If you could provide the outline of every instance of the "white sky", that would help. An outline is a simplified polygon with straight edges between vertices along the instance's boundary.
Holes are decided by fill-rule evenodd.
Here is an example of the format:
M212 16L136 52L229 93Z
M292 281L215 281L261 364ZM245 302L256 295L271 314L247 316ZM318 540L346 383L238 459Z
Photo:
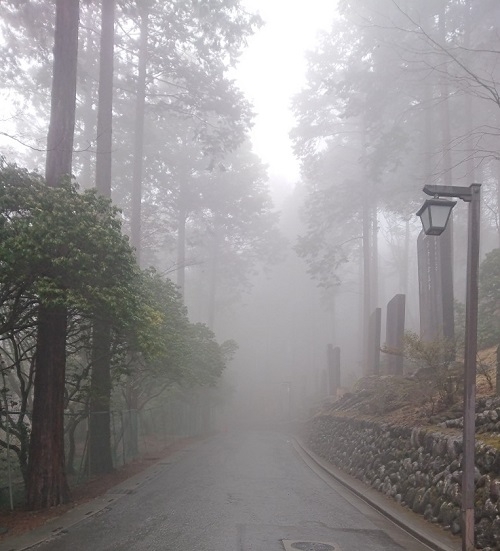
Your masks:
M252 133L252 138L255 153L269 166L269 175L293 183L298 179L299 173L298 163L293 156L288 135L294 123L290 107L291 98L302 89L305 79L305 52L314 48L317 32L330 27L336 8L337 0L243 0L250 11L259 13L266 24L250 39L248 47L242 56L235 77L239 85L253 105L257 115Z
M291 185L299 179L299 166L292 153L290 141L288 135L294 123L290 107L291 98L300 91L305 82L305 52L315 47L317 31L329 28L336 11L337 0L241 0L250 12L259 12L265 23L256 34L250 38L248 46L242 55L236 72L232 75L253 105L257 114L251 135L255 153L269 166L269 176L273 179L284 181ZM5 141L0 138L1 145ZM1 121L4 126L7 121Z

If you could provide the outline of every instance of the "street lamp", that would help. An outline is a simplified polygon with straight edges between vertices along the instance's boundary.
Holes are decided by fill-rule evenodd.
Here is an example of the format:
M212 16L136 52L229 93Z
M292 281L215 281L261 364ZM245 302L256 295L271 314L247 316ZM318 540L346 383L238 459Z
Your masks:
M417 214L421 219L425 234L430 235L437 236L442 234L446 227L453 208L456 203L457 202L439 198L427 199L420 209Z
M444 230L455 202L442 199L438 197L455 197L469 203L468 212L468 238L467 261L466 306L464 369L463 443L462 510L462 551L474 551L474 508L475 486L474 480L475 460L475 404L476 382L477 329L478 307L479 238L480 234L480 184L473 184L468 187L429 185L424 186L423 191L435 198L426 201L417 214L422 220L424 231L427 235L440 235ZM435 209L441 209L441 213L435 214ZM445 223L440 232L441 225L444 219Z

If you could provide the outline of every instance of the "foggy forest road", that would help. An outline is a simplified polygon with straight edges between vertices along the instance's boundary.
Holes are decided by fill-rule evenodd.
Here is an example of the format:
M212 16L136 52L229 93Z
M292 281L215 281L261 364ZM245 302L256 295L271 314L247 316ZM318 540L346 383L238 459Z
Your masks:
M337 551L421 551L428 548L416 541L348 492L332 479L317 473L306 464L297 451L291 438L279 433L267 431L247 431L221 434L187 448L171 461L167 458L156 475L138 486L134 492L122 497L97 514L71 527L67 531L33 548L39 551L198 551L284 551L282 540L330 543ZM332 547L316 546L317 551L332 551ZM309 550L315 547L294 547Z

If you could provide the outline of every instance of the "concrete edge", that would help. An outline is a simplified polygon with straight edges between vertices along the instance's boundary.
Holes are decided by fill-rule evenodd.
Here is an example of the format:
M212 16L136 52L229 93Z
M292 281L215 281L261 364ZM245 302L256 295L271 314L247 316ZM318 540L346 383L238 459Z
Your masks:
M320 457L310 450L298 437L292 436L294 445L309 457L315 464L349 491L422 543L435 551L461 551L461 543L459 538L448 533L436 525L428 522L419 515L403 507L393 500L375 490L360 480L351 476L332 464ZM415 515L414 523L421 522L429 523L429 532L434 531L435 535L424 534L408 521L408 515Z

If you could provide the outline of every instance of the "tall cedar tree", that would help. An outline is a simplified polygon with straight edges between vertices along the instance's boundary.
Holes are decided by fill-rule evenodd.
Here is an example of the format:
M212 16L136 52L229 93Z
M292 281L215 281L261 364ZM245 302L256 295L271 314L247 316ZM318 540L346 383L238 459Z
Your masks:
M64 442L64 400L66 357L67 313L65 307L46 300L40 304L38 316L38 333L35 359L36 369L34 384L34 396L32 429L28 470L27 505L30 510L54 506L68 501L70 497L65 471ZM51 113L47 142L46 181L49 186L58 187L63 179L71 174L72 155L75 120L76 83L78 48L79 0L56 0L56 22L54 38Z
M93 327L92 364L90 402L90 434L89 451L90 473L98 474L111 472L113 468L110 426L110 411L112 384L111 379L111 321L96 316ZM96 188L98 192L107 198L111 198L111 181L112 117L114 30L115 0L102 0L101 9L101 27L100 62L97 131Z

